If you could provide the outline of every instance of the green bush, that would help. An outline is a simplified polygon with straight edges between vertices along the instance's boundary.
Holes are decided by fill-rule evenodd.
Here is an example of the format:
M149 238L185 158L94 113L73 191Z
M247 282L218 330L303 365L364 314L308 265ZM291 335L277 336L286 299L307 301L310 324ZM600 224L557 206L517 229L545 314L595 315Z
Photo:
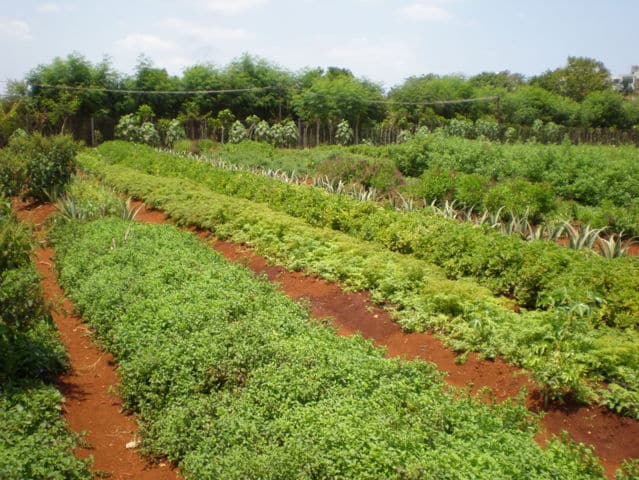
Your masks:
M36 133L31 136L14 136L0 155L0 185L5 195L17 195L21 193L26 197L30 197L37 201L45 201L61 193L75 171L75 157L80 146L69 136L59 136L46 137Z
M0 195L9 196L17 196L21 194L25 185L26 171L26 162L22 155L12 152L7 148L0 151Z
M69 136L43 137L37 134L33 136L32 150L29 154L26 167L27 177L27 196L39 201L44 201L62 192L74 173L76 168L75 157L78 151L78 144Z
M456 176L455 183L455 192L454 199L458 200L463 205L468 208L473 207L477 210L481 210L485 208L485 197L490 188L490 180L484 176L477 174L460 174Z
M540 223L546 214L553 212L556 208L556 202L553 190L549 185L532 183L526 181L522 179L515 179L498 183L489 189L484 198L484 206L490 211L496 211L503 207L506 214L511 213L519 217L527 216L531 222Z
M346 183L356 183L368 188L372 187L376 189L380 192L389 192L394 190L402 181L402 177L390 160L381 158L379 159L371 159L366 157L351 155L341 155L328 158L319 164L314 171L315 175L326 176L332 179L339 179Z
M407 188L403 190L412 197L419 199L423 199L428 203L435 201L439 203L445 200L452 200L456 195L456 180L454 172L438 170L439 169L429 169L419 177L419 181L415 182Z

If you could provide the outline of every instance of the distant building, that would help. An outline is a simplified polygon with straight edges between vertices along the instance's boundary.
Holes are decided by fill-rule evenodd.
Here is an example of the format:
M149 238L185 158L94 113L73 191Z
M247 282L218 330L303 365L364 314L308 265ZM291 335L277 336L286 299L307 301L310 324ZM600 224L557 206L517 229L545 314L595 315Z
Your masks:
M613 88L617 91L627 93L635 92L639 91L639 65L633 65L629 74L615 74L610 76Z

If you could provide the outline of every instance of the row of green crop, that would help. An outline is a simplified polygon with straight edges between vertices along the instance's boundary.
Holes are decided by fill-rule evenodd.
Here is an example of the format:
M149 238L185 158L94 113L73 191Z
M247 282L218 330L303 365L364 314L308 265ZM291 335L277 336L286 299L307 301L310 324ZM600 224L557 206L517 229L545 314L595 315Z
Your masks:
M380 147L359 146L349 149L369 156L392 158L404 175L417 177L429 168L479 174L494 180L501 180L509 178L522 178L531 182L541 182L551 185L559 197L586 205L597 206L606 201L619 207L638 206L639 196L639 150L632 146L621 147L573 145L509 144L465 139L438 134L417 135L403 144Z
M534 195L530 211L549 220L567 217L598 228L607 227L618 232L623 230L630 235L639 235L639 150L633 146L545 145L530 143L509 145L486 141L470 140L438 134L416 136L403 144L380 147L359 146L351 147L348 151L379 158L390 158L405 175L420 177L426 172L446 172L451 175L472 174L471 181L480 177L482 183L497 181L501 190L513 190L514 197L499 196L499 189L484 199L477 191L471 192L470 201L477 207L493 208L496 202L521 215L528 205L518 205L515 200L522 200L522 195L508 185L518 184ZM423 185L418 182L417 190L428 190L429 182L427 178ZM551 194L559 200L556 204L547 202ZM454 199L456 191L449 193Z
M549 478L602 478L601 470L585 448L553 440L544 451L534 441L536 424L522 405L487 406L465 397L456 397L441 385L440 375L429 364L386 359L381 351L359 337L341 338L326 326L310 321L307 312L263 281L256 280L244 267L231 265L192 236L169 226L140 225L113 218L81 224L74 222L59 225L54 236L61 281L80 313L88 320L105 346L114 353L120 366L123 394L129 407L140 414L145 449L176 461L187 478L208 479L375 478Z
M371 187L382 193L400 189L403 195L431 201L454 200L468 208L474 206L476 210L496 210L501 207L520 216L527 211L530 217L538 221L575 220L598 228L606 227L615 232L623 231L628 235L639 235L639 151L634 147L571 145L550 146L533 143L506 145L493 142L468 140L439 134L419 134L402 144L377 147L363 145L350 147L328 146L304 150L277 149L267 144L246 141L236 145L218 145L206 140L191 145L186 141L176 147L181 152L201 152L206 156L244 167L275 169L317 176L325 174ZM396 167L405 175L406 187L400 187L401 176L396 174Z
M60 413L60 405L63 400L62 395L50 384L54 377L67 367L67 358L51 320L44 308L38 276L30 258L31 244L29 231L17 223L6 199L0 196L0 478L8 480L43 479L73 480L91 478L86 463L74 457L72 450L77 445L77 438L68 431Z
M491 296L490 292L469 280L448 280L439 267L413 257L389 251L377 244L363 241L335 231L310 226L302 220L270 209L266 205L217 194L192 181L148 175L120 165L105 165L95 153L83 155L80 161L83 167L117 188L164 210L180 223L194 225L214 231L217 236L251 244L261 253L294 269L303 269L357 290L370 290L375 301L388 303L400 323L409 330L433 329L444 334L448 343L457 350L475 350L491 357L498 355L531 370L549 398L558 398L570 393L591 400L597 400L620 412L635 416L639 414L639 358L637 333L599 325L596 320L572 309L557 309L548 312L534 311L513 312L508 300ZM612 383L609 389L593 389L593 382L603 380Z
M586 309L603 324L634 328L639 320L639 262L632 258L605 259L586 251L572 251L547 242L526 242L519 238L501 235L487 227L459 223L428 211L400 212L384 208L372 202L361 202L343 195L332 195L308 185L293 185L255 174L218 169L204 163L157 152L147 147L119 142L102 144L98 151L106 162L118 163L150 173L192 179L219 193L266 203L269 207L303 219L311 225L342 231L359 239L376 242L393 251L408 254L441 266L450 278L473 277L499 295L507 295L526 308Z

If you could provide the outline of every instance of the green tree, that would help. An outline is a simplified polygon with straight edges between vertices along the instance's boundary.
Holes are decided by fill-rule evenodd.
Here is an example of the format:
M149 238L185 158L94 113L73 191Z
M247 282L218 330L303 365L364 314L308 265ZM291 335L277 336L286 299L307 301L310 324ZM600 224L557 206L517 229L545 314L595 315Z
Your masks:
M545 73L538 77L531 79L531 83L538 85L547 90L567 97L579 102L583 101L589 94L599 91L604 91L610 89L609 71L602 62L586 57L568 57L566 66Z
M381 87L369 81L355 78L350 72L341 69L331 68L322 76L315 75L309 86L294 97L293 102L295 111L299 117L308 122L315 122L319 141L319 129L322 124L327 128L329 139L332 138L338 122L345 119L354 127L354 143L358 143L362 125L374 122L382 119L384 115L383 98Z
M606 128L610 127L625 128L629 128L632 124L632 119L628 117L623 98L621 94L608 89L607 91L596 91L589 94L580 105L579 116L581 125L587 127L595 127Z

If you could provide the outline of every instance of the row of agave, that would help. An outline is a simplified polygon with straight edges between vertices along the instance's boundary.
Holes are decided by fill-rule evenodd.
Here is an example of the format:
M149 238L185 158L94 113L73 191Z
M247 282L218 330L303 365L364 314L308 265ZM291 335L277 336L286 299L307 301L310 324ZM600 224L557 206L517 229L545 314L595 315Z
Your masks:
M128 197L125 202L119 204L116 211L109 211L107 206L101 206L95 211L89 211L81 205L77 198L72 195L67 193L59 197L55 204L61 218L65 220L76 220L83 221L92 220L110 214L114 214L124 220L134 220L142 207L142 204L135 209L132 205L132 198Z
M248 171L292 184L309 184L331 193L348 195L361 201L379 201L386 200L394 209L402 211L411 211L422 208L430 208L440 215L457 220L482 225L486 224L506 235L517 235L528 241L541 240L558 243L565 235L567 246L572 249L592 249L598 251L603 257L614 258L626 255L632 245L638 243L633 239L623 240L623 231L617 234L603 235L605 228L592 228L588 225L580 226L564 221L553 224L549 223L533 224L529 222L528 215L518 216L511 212L504 216L504 206L493 212L485 211L479 214L473 208L459 209L455 200L451 201L445 200L441 206L437 206L437 201L427 202L404 196L398 192L386 196L382 195L374 188L366 188L360 185L347 183L340 179L325 176L313 177L291 173L276 169L268 169L257 167L246 167L226 162L220 159L189 153L180 153L179 156L205 162L219 168L236 171ZM162 150L166 153L177 154L170 150Z
M598 251L600 255L609 258L614 258L627 255L631 246L637 243L634 238L623 240L623 231L617 234L604 235L605 228L593 228L589 225L580 226L567 221L552 223L533 224L529 222L528 215L519 216L511 212L507 215L503 215L504 207L495 212L490 212L486 210L481 214L476 214L472 207L466 210L456 209L455 201L450 202L446 200L440 208L434 201L429 205L437 213L443 216L461 221L471 222L480 225L486 224L498 230L505 235L517 235L527 241L543 240L555 243L560 242L564 237L568 247L575 250L588 248Z

